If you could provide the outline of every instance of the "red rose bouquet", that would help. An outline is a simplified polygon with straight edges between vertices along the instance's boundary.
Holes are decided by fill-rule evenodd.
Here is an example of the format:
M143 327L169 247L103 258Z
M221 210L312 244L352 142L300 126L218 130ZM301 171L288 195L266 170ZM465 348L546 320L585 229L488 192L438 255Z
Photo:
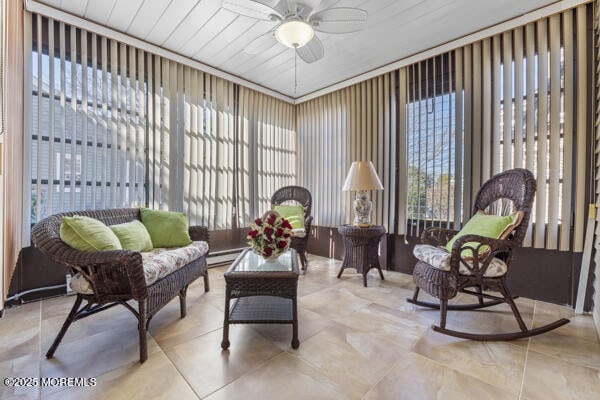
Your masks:
M288 250L291 242L292 228L289 222L274 211L269 211L261 218L257 218L251 226L251 228L248 232L247 237L248 243L254 252L260 255L266 259L273 259Z

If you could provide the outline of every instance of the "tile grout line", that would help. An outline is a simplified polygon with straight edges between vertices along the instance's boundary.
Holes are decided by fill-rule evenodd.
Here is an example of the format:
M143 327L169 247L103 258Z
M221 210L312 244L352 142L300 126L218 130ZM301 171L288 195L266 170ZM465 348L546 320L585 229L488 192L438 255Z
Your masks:
M185 381L188 386L197 397L199 399L207 398L208 397L229 385L246 375L260 368L270 362L274 359L287 352L284 350L274 356L269 358L262 363L258 364L255 368L250 369L235 379L230 382L225 383L224 385L207 394L203 397L198 393L196 391L185 376L173 361L169 355L158 342L156 342L160 349L166 357L171 365L173 366L181 378ZM224 328L216 328L210 331L189 340L194 340L200 337L214 332L218 330L222 330ZM172 350L175 346L169 348Z
M207 398L217 392L232 384L247 375L261 368L269 363L275 359L282 356L287 353L285 352L287 351L281 351L281 352L266 360L262 363L258 364L255 368L250 369L235 379L227 383L211 392L207 394L204 398ZM202 399L202 397L198 398Z
M164 347L160 345L160 344L148 330L148 333L155 341L162 352L166 354L166 350L171 350L181 344L187 343L197 339L203 336L214 332L218 330L222 329L222 327L216 327L218 328L211 329L203 333L198 335L199 336L192 337L184 342L175 344L176 345L166 346Z
M403 360L399 360L390 366L390 367L387 372L388 373L383 374L379 380L373 385L361 396L361 400L364 400L368 394L372 392L375 388L378 385L390 374L391 374L396 366L400 364ZM413 351L411 350L407 350L411 352Z
M311 362L311 361L304 358L300 355L296 353L292 353L288 350L289 351L285 351L286 354L296 359L301 363L305 363L308 368L312 369L318 373L316 374L321 374L319 367ZM337 388L343 385L338 382L334 379L326 375L322 374L322 378L327 381L321 381L321 383L326 385L332 389L335 392L339 394L344 394ZM311 379L315 379L313 376ZM368 391L364 394L368 393Z
M326 326L322 329L316 332L309 336L305 337L303 341L300 342L301 345L303 343L315 336L337 324L337 322L332 320L331 319L331 324L330 324ZM260 336L265 339L270 340L272 340L265 336L258 330L253 327L254 324L247 324L254 332ZM319 314L314 311L310 310L300 306L298 306L298 315L300 310L302 307L304 311L308 311L314 313L318 315L322 318L325 318L320 314ZM285 348L287 349L282 349L282 351L289 354L294 355L294 353L290 353L289 350L291 348ZM297 352L297 349L292 349L296 352Z
M523 362L522 377L520 387L518 391L513 392L517 399L524 399L524 388L527 373L528 363L529 353L533 352L534 362L537 354L541 354L548 357L577 365L582 365L570 360L561 358L558 354L554 354L548 353L539 348L533 349L532 338L527 338L527 344L523 347L510 342L506 343L511 346L520 347L525 349L525 354L523 358ZM316 368L311 362L295 352L290 348L285 348L280 352L266 359L261 363L231 381L212 391L205 396L207 397L212 396L226 387L236 382L241 378L245 378L248 373L253 373L286 354L290 356L298 359L312 368ZM38 374L41 378L41 371L45 369L43 350L47 344L42 334L46 332L44 314L46 300L39 302L39 307L37 312L39 316L38 324L38 362L37 366ZM374 389L401 363L401 359L396 361L392 363L389 369L382 371L381 377L378 377L377 382L370 387L359 398L364 399L375 393ZM540 323L538 318L544 318L545 302L537 301L533 301L533 312L530 324L532 329L535 323ZM447 365L409 349L406 349L414 354L424 358L442 367L473 377L477 380L493 386L497 386L482 380L482 379L462 371L452 366ZM183 375L166 352L164 348L159 345L159 351L163 352L167 357L169 364L175 367L178 375L181 376L197 398L201 398L191 385ZM371 299L358 294L354 291L349 291L352 296L368 301L366 305L359 307L349 314L355 313L373 304L383 305L376 300ZM303 342L307 341L320 333L336 324L346 325L342 322L336 321L317 313L321 316L329 320L332 324L304 339ZM336 283L332 286L318 289L314 292L304 294L307 296L329 290L340 286L345 287L346 281ZM39 388L36 395L38 399L44 398L46 394ZM222 328L215 327L202 334L204 335L218 331ZM209 301L205 304L218 308L217 306ZM270 340L267 336L263 336L260 332L255 331L258 335ZM107 374L114 369L111 369L97 376ZM307 308L304 310L315 313L316 311ZM47 394L53 396L61 391ZM388 320L383 316L378 314L378 317ZM193 340L202 336L200 335L189 340ZM196 285L201 288L201 282ZM421 338L427 331L421 333ZM571 335L563 334L567 338ZM590 368L586 364L581 366ZM218 311L222 314L222 309ZM587 342L587 338L582 338ZM148 332L149 336L154 337ZM299 309L304 307L299 306Z
M185 376L173 361L166 350L171 350L178 345L175 345L171 347L164 348L160 344L154 337L150 331L148 331L147 334L152 337L152 338L156 343L162 353L164 354L168 361L174 368L179 376L183 379L185 383L196 396L199 399L204 398L198 393L196 391ZM196 339L207 334L214 332L223 328L216 328L200 335L190 339L188 342ZM206 396L208 396L213 393L211 393Z
M202 397L195 391L193 387L190 383L181 372L180 370L175 364L171 358L170 358L168 353L164 351L160 345L159 346L159 347L161 351L165 356L170 364L174 367L177 372L178 375L183 379L185 383L190 389L197 397L198 399L202 399ZM157 344L158 346L158 341Z
M103 372L98 372L92 376L87 376L95 378L98 381L100 377L101 377L119 369L132 364L134 365L139 364L139 359L137 358L132 362L127 362L123 364L114 366ZM44 361L45 357L42 352L43 352L42 347L43 343L42 342L41 327L43 323L42 314L42 305L48 300L52 300L58 297L53 297L48 299L42 299L40 302L40 360L39 366L41 379L41 374L42 362ZM68 391L70 387L62 387L55 391L49 393L44 397L55 397L59 393L63 393ZM43 391L41 390L42 386L39 384L40 390L40 400L44 399L42 398ZM97 335L101 335L105 332L98 332L91 336ZM69 294L63 297L68 298ZM157 342L157 345L161 351L163 350L159 347ZM85 338L80 338L78 340L82 340ZM64 343L62 339L60 343ZM149 333L148 331L148 335L151 336ZM152 337L153 341L155 339ZM56 316L55 318L60 316Z
M450 365L446 364L441 361L434 359L415 351L411 349L410 352L415 355L423 358L442 368L452 371L455 373L466 376L470 378L478 381L484 384L495 388L503 391L503 392L512 394L513 393L498 385L494 384L482 379L481 377L473 375L460 369L459 370L459 366ZM423 333L423 337L429 331L439 334L441 334L434 331L430 327L427 331Z
M526 350L524 364L522 375L521 383L519 392L518 397L519 400L522 399L525 381L525 377L527 369L528 360L531 342L532 338L530 337L529 336ZM531 328L533 328L535 321L535 317L537 305L537 302L538 301L534 302L534 306L531 325Z
M181 373L179 369L175 366L165 350L160 345L158 341L153 336L150 331L147 331L147 335L156 343L158 350L156 353L157 355L163 353L166 357L169 363L175 367L177 374L183 378L185 382L190 388L195 395L196 395L198 399L202 399L202 397L198 395L190 385L189 383ZM130 364L137 365L141 365L138 358L135 361L116 366L94 376L97 379L114 371L124 367ZM42 354L42 350L41 325L43 321L41 317L42 312L40 306L40 355ZM63 389L50 393L49 396L53 396L61 392L68 390L68 388L63 388ZM39 371L41 378L41 364L44 358L40 356ZM214 331L220 329L218 328L205 333L206 334ZM40 399L42 398L41 385L40 387ZM42 304L46 299L45 299L39 302ZM96 333L101 334L102 332ZM149 358L151 355L149 353ZM196 338L190 339L192 340Z
M406 350L416 356L421 357L436 365L441 368L446 369L465 376L478 381L482 383L503 391L509 394L509 392L501 387L488 382L484 380L477 376L472 375L461 370L457 367L445 364L440 361L430 358L411 349ZM377 383L370 388L361 398L361 400L364 400L365 398L381 381L391 373L393 369L403 361L399 360L390 367L390 370L379 379ZM428 333L431 328L429 328L422 334L421 338Z

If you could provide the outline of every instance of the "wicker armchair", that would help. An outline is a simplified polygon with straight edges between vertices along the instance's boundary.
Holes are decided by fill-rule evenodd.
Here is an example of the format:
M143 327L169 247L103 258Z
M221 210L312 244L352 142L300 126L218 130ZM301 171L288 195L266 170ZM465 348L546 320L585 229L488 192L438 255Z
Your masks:
M288 186L278 189L272 196L271 201L272 205L280 205L289 201L295 201L304 207L304 213L305 219L304 223L305 229L305 234L302 236L293 236L290 247L296 250L302 265L302 270L306 271L307 260L306 255L306 251L313 217L311 216L312 198L311 193L305 188L297 186Z
M181 318L186 316L186 293L188 285L200 276L204 277L205 292L209 290L206 254L148 286L145 281L141 254L135 251L123 250L92 252L81 252L70 247L61 240L59 232L63 216L81 215L97 219L108 225L118 224L141 219L139 209L113 209L107 210L69 212L51 216L37 223L32 230L32 240L35 246L53 261L69 268L72 274L81 273L90 283L94 293L88 294L77 293L74 304L55 340L46 354L46 358L52 358L71 323L78 320L120 304L130 310L138 320L140 351L140 362L147 360L147 342L146 333L152 317L165 305L176 296L180 298ZM207 227L190 227L189 232L192 240L208 242L209 236ZM126 301L137 300L137 310Z
M476 235L465 235L456 240L450 254L440 248L459 232L451 230L438 228L429 228L422 233L421 239L423 243L431 246L415 246L415 255L419 260L414 268L413 279L416 286L413 298L406 301L417 305L441 310L439 326L432 326L435 331L461 338L476 340L512 340L536 335L552 330L569 322L563 318L544 326L528 330L511 295L506 285L506 275L510 269L515 248L521 246L527 230L536 188L535 178L530 171L523 169L513 169L494 176L481 187L475 199L474 212L497 209L505 209L511 201L513 210L523 212L523 218L519 224L506 239L493 239ZM446 329L446 318L447 310L473 310L496 305L506 302L510 307L517 321L520 331L509 333L500 333L480 334ZM448 300L454 298L459 292L475 296L478 301L473 304L463 304L449 305ZM439 299L439 304L417 300L421 289ZM442 268L439 264L434 266L424 261L425 247L430 251L428 259L434 264L446 255L444 267L449 262L449 268ZM465 249L471 249L472 259L464 257ZM489 246L489 251L480 253L481 246ZM484 291L498 291L500 296L490 294ZM434 257L435 252L439 253Z

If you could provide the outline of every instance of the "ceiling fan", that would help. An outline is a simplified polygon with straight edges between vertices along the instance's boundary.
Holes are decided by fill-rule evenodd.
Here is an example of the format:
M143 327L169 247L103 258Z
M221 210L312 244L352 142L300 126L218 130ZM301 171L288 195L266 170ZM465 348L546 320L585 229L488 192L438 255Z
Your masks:
M315 35L315 31L334 34L350 33L360 30L365 24L367 17L367 12L358 8L342 7L333 7L314 12L314 8L308 4L294 0L222 0L223 8L242 15L257 19L276 22L275 26L266 33L256 38L245 47L244 52L251 54L258 54L269 49L278 42L296 50L298 56L307 63L315 62L324 56L324 48L320 39Z

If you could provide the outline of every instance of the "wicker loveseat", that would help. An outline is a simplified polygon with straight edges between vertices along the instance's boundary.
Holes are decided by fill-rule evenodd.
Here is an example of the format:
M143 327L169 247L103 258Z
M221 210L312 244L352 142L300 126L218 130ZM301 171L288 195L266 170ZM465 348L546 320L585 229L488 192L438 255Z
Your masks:
M60 227L63 216L81 215L97 219L108 225L114 225L129 222L135 219L141 220L140 209L111 209L106 210L68 212L51 216L37 223L32 230L32 240L34 245L53 261L70 269L72 274L80 274L89 282L90 290L84 293L78 292L73 306L54 342L46 354L46 358L52 358L54 353L72 322L81 319L119 304L130 310L138 320L140 351L140 362L147 360L147 341L146 334L150 320L160 309L176 296L180 296L181 318L186 316L186 293L188 285L203 275L205 291L209 290L206 255L208 251L208 228L196 226L188 228L192 241L204 241L204 254L147 286L141 252L122 250L91 252L84 252L73 249L63 242L60 237ZM137 311L131 303L130 299L137 302Z

